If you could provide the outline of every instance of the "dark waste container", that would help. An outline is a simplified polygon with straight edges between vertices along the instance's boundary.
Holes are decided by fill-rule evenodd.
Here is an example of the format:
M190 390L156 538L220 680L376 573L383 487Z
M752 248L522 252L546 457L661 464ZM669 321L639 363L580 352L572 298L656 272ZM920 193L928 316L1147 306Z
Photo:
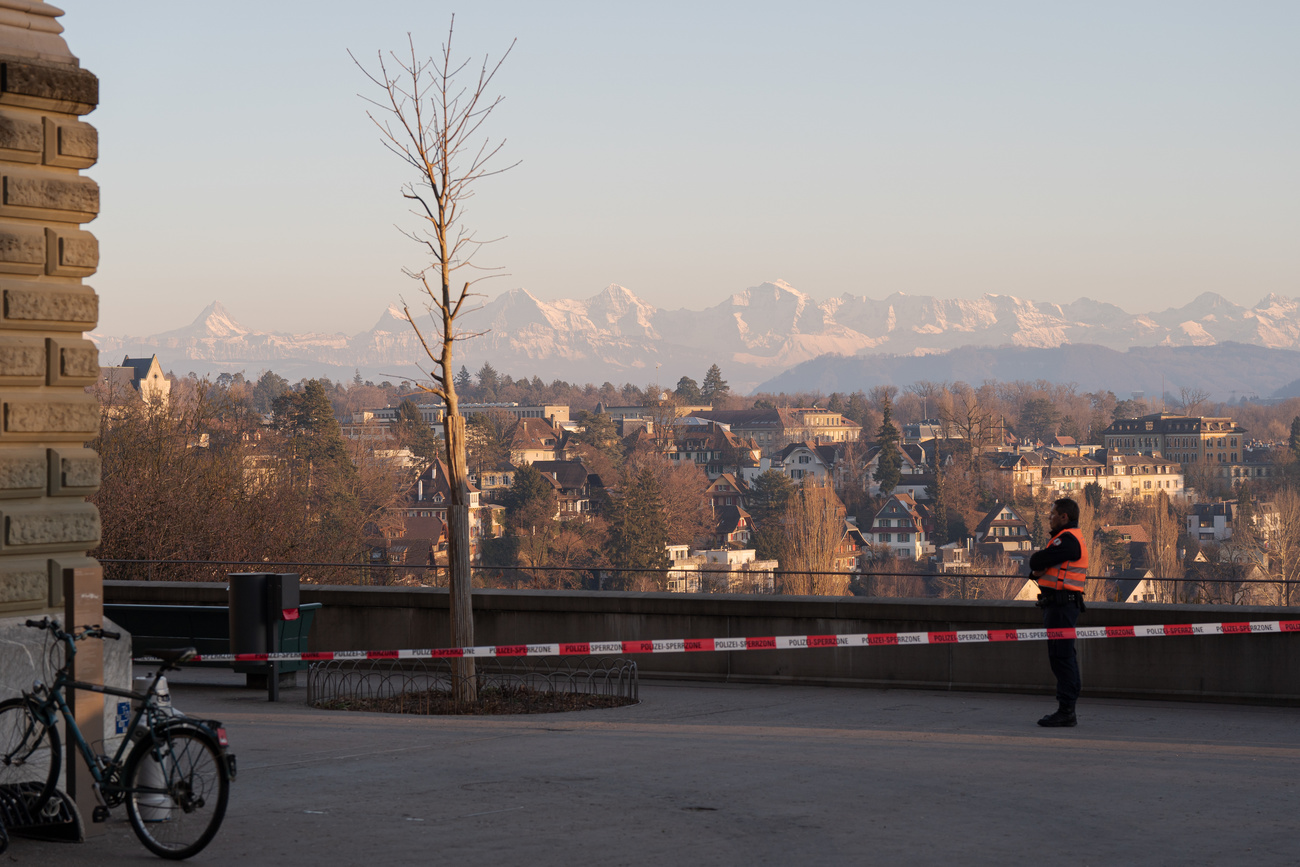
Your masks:
M279 650L280 625L283 621L297 619L300 602L298 573L230 573L229 578L229 618L230 652L235 654L275 652ZM275 663L257 662L236 663L234 669L247 674L250 687L265 677L271 701L278 697L279 673Z

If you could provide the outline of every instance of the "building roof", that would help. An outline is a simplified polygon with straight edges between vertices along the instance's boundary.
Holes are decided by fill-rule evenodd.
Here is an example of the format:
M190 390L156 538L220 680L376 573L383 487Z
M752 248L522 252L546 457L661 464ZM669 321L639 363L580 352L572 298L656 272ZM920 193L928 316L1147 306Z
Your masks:
M557 484L560 489L567 490L577 490L588 486L591 475L585 465L580 461L565 461L543 460L533 462L532 467Z
M726 535L734 532L743 525L749 525L753 523L750 513L738 506L719 506L714 509L716 521L716 532L720 535Z
M1011 527L1025 532L1017 532L1012 536L1030 536L1028 525L1011 504L1000 504L991 509L977 525L972 532L973 536L980 537L987 536L993 526ZM1004 519L1000 516L1005 512L1009 512L1013 517L1009 519Z
M559 443L560 435L545 419L529 417L518 419L510 434L510 447L512 451L533 450L555 450Z
M774 430L782 428L784 424L780 411L775 409L749 409L747 410L698 410L690 414L694 416L719 422L733 427L750 428L770 428Z
M1124 541L1131 542L1150 543L1149 535L1143 526L1135 524L1128 525L1108 525L1101 528L1102 532L1114 533L1121 537Z

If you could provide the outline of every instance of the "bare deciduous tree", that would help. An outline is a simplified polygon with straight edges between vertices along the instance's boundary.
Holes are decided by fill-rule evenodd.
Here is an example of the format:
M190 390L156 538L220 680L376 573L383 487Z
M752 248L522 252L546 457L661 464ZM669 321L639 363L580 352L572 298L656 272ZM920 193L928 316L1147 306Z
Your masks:
M484 270L471 261L483 244L463 223L463 210L479 181L508 169L490 167L505 141L494 143L480 134L483 125L502 99L489 96L489 89L510 49L493 65L487 58L466 87L459 79L469 62L453 60L454 16L439 56L420 61L411 38L409 60L392 53L378 55L377 72L356 63L369 80L383 92L382 100L367 99L379 114L368 112L387 148L414 169L417 178L402 189L423 229L406 234L426 249L430 262L425 268L405 272L420 284L421 301L431 321L423 327L404 301L403 311L428 357L427 381L420 388L442 399L446 412L445 445L450 491L448 538L452 645L473 645L469 500L465 421L459 412L453 359L455 342L478 335L458 328L458 319L473 308L465 305L478 294L469 291L477 279L465 279L459 288L453 287L453 275L460 283L460 269ZM473 700L476 694L472 658L457 661L457 699Z
M808 476L790 498L783 519L789 561L782 563L781 592L788 595L815 595L838 596L848 594L849 574L837 571L837 553L845 534L844 509L829 484L818 483L812 476Z
M1179 407L1180 412L1186 416L1196 416L1200 414L1202 409L1207 407L1210 395L1204 389L1184 386L1180 388Z

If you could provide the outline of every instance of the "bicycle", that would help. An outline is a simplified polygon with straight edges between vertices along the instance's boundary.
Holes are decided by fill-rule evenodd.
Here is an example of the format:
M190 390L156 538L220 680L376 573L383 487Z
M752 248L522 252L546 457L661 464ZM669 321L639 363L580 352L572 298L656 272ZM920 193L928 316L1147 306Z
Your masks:
M0 703L0 785L16 790L34 816L48 806L61 770L61 745L57 719L61 716L91 775L98 804L93 811L94 822L107 821L110 809L125 803L133 830L142 843L155 854L168 859L184 859L202 850L216 835L227 807L230 783L235 777L235 756L229 752L227 734L222 723L183 716L163 704L155 690L165 671L174 670L197 654L193 648L154 652L161 664L143 693L73 680L70 672L78 641L93 638L119 640L120 634L95 626L84 626L65 633L56 619L26 620L27 627L42 629L52 634L51 659L61 645L66 651L64 662L56 671L51 686L35 680L32 691ZM64 694L67 689L85 690L131 699L136 705L126 735L112 756L96 754L78 727Z

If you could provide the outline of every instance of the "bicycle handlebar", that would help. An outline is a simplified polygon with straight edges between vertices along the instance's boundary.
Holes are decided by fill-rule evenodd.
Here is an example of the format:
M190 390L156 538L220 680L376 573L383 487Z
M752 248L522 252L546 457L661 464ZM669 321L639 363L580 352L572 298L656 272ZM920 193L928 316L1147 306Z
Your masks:
M90 637L105 639L119 640L123 637L121 633L103 629L102 626L87 625L73 633L67 633L63 631L58 620L46 617L39 620L27 620L24 624L28 627L51 631L58 638L71 638L75 641Z

